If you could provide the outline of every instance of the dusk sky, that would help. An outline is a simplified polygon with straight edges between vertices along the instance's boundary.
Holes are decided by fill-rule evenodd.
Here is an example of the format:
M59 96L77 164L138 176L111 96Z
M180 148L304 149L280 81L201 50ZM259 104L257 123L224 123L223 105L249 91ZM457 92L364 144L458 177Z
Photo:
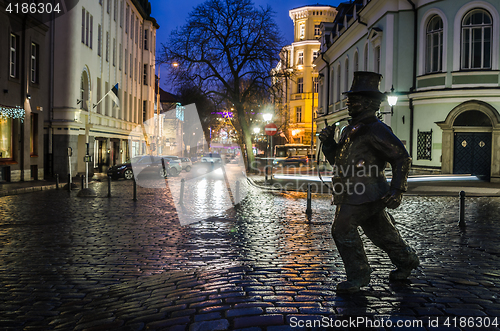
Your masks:
M161 50L161 44L166 42L172 30L185 24L187 17L194 7L204 2L206 0L150 0L152 8L152 15L157 21L160 27L157 33L157 50ZM318 4L336 6L341 2L346 1L334 0L317 1L297 0L253 0L255 5L265 7L269 4L275 12L275 19L287 44L293 43L293 23L288 14L289 10L295 8L308 5L313 5Z

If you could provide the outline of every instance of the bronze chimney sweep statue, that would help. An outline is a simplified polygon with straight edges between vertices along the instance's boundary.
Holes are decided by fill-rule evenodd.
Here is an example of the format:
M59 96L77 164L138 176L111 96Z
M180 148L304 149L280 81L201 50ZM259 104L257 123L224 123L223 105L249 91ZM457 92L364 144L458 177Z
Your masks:
M385 211L385 207L395 209L400 205L403 193L407 190L407 178L411 163L411 159L401 141L395 136L390 128L379 120L375 114L386 97L379 89L381 75L373 72L355 72L351 91L345 92L348 96L348 112L351 117L350 124L343 131L338 143L334 139L335 126L328 126L320 132L319 138L323 144L322 150L328 161L334 168L333 184L336 209L332 230L332 235L344 263L347 279L337 285L337 293L353 293L359 291L361 287L369 284L371 271L358 230L359 225L371 241L386 252L397 269L392 271L388 277L392 280L404 280L410 275L411 271L419 266L419 260L414 250L401 237L395 226L393 217ZM387 161L392 165L392 179L390 187L384 173Z

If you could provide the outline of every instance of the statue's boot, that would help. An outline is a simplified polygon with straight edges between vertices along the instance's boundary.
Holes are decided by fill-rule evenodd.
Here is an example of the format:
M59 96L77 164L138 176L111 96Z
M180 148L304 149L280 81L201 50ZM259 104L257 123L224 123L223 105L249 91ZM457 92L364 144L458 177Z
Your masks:
M389 275L389 279L393 281L399 281L406 280L409 275L410 275L412 270L416 269L420 264L418 257L413 251L408 257L404 264L400 264L397 268L397 269L391 271Z
M359 292L361 287L368 285L370 281L370 275L368 274L367 276L363 276L354 280L347 280L340 283L337 286L336 292L339 294L350 294L354 293Z

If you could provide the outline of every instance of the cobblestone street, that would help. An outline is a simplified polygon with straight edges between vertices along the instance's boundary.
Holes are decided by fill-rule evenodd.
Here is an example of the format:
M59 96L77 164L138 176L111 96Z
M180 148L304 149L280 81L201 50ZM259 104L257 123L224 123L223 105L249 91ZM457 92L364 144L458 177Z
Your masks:
M500 323L500 225L499 220L500 198L467 198L466 213L467 228L462 232L458 226L458 198L407 196L401 207L392 212L404 238L417 249L422 265L411 275L408 283L389 283L388 275L393 266L386 255L367 240L365 247L373 270L371 283L358 294L349 296L335 295L335 285L345 277L343 266L330 234L333 209L328 195L314 195L312 221L305 218L306 201L303 193L271 193L247 186L248 195L237 208L197 223L181 226L171 197L166 189L138 188L138 201L132 201L132 181L113 181L112 198L107 198L107 183L92 184L99 198L87 199L76 197L77 191L50 190L0 198L0 330L233 330L240 329L273 331L307 329L315 321L338 323L336 329L355 329L349 319L366 316L371 323L378 321L385 325L372 325L379 330L397 330L398 321L415 330L449 330L496 329L494 322ZM460 317L471 317L472 323L461 324ZM360 329L369 329L372 324L355 325ZM314 329L326 329L326 325L316 324Z

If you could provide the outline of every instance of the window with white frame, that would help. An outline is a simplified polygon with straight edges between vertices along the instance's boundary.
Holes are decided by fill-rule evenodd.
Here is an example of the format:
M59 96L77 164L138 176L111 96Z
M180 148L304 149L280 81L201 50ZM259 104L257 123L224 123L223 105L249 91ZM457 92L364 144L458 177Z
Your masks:
M359 55L357 51L354 54L354 65L353 72L359 71Z
M349 85L349 60L348 57L345 61L345 75L344 88L344 92L350 90L348 89Z
M297 93L303 93L303 78L298 78L297 83Z
M299 65L303 65L304 63L304 55L303 51L299 51L298 53L297 64Z
M113 38L113 55L112 53L113 59L112 57L113 66L116 66L116 40L117 39Z
M149 30L147 29L145 30L144 31L144 49L147 50L149 49L148 40Z
M318 57L319 53L319 52L320 51L316 50L314 51L313 52L312 60L314 63L314 60Z
M318 93L319 89L319 77L315 77L313 78L314 84L314 93Z
M38 83L38 76L39 64L38 66L39 60L39 45L35 43L31 43L31 62L30 79L31 83Z
M491 69L491 53L492 31L492 20L490 14L486 11L482 9L475 9L466 14L462 22L462 32L461 69Z
M109 61L109 32L106 32L106 54L105 58L108 63Z
M130 8L128 4L127 5L125 15L125 32L128 33L129 25L129 12Z
M340 101L341 99L341 66L339 65L337 69L337 82L336 86L337 88L337 96L336 101Z
M149 66L148 64L144 64L143 82L143 85L148 85L148 78Z
M368 53L368 44L365 44L364 51L364 64L363 62L364 67L363 69L364 71L368 71L369 70L368 65L369 54Z
M320 28L320 24L315 24L314 31L315 37L318 38L320 37L321 33Z
M99 57L100 56L102 55L102 28L100 24L98 26L98 47L97 51Z
M300 30L300 39L304 39L305 37L305 24L300 24L299 28Z
M18 57L19 41L19 37L11 32L10 37L10 43L9 64L9 73L10 77L15 78L19 77L18 76Z
M120 27L123 27L124 9L124 1L122 0L120 2Z
M86 23L85 25L86 15L86 11L83 7L82 9L82 16L81 33L81 42L84 43L85 43L85 31Z
M430 73L443 71L442 70L443 38L443 22L440 16L434 15L429 21L426 31L426 73Z
M302 108L303 107L299 106L297 107L296 108L296 122L298 123L302 123Z
M120 42L119 47L119 70L122 70L123 54L122 44Z
M118 13L118 1L116 0L114 0L114 10L113 15L114 13L113 17L114 15L114 21L117 21Z
M107 13L109 14L111 10L111 1L113 0L108 0L107 3Z
M381 48L380 46L376 46L374 50L374 72L379 73L380 73L381 67L380 68L381 60Z

